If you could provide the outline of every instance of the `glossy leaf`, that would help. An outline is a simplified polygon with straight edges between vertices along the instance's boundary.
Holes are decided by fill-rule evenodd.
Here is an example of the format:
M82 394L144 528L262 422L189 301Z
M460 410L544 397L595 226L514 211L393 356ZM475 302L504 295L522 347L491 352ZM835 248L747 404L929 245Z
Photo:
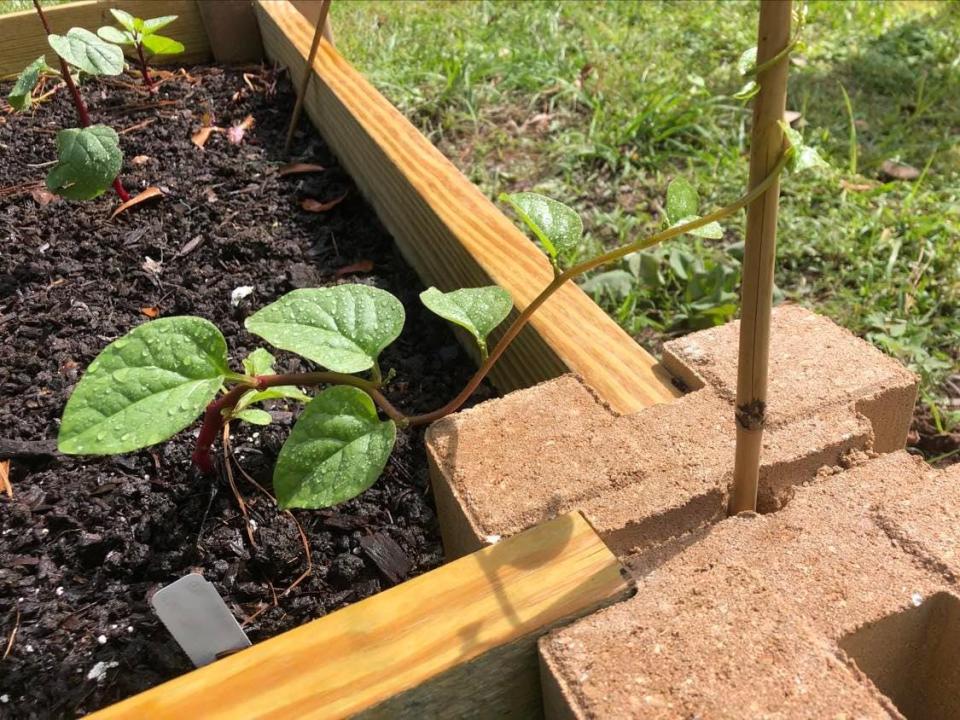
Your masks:
M685 178L679 177L672 181L668 187L667 194L666 213L668 222L671 227L686 224L698 219L699 197L695 188ZM718 239L723 237L723 230L717 222L713 222L690 231L689 234L710 239Z
M583 225L580 216L570 207L544 196L534 193L525 192L512 194L501 194L500 199L510 205L521 219L540 241L549 256L555 261L560 254L576 248L583 233Z
M738 59L737 64L737 71L742 76L751 75L757 64L757 47L755 46L743 52Z
M790 146L791 156L788 161L788 168L792 171L796 172L815 167L825 167L829 164L820 156L816 149L806 145L801 134L781 120L780 125Z
M335 386L324 391L307 405L294 427L277 460L273 481L278 502L281 508L323 508L351 499L370 487L382 473L395 442L396 430L394 421L381 421L370 397L361 390L348 386Z
M129 33L137 33L136 18L128 12L118 9L112 8L110 11L114 17Z
M245 374L251 376L274 374L274 369L275 358L270 352L263 348L257 348L246 357L242 362Z
M91 75L118 75L123 72L124 64L123 51L118 47L103 40L95 34L83 28L71 28L64 36L52 34L48 36L49 45L65 60L70 64Z
M236 407L239 410L258 402L276 399L291 399L307 403L311 398L296 386L285 386L272 387L259 391L254 390L242 396ZM242 362L245 374L251 376L275 374L274 365L275 359L273 355L263 348L258 348L248 355Z
M131 33L111 26L105 26L97 29L97 35L102 39L108 42L120 45L133 45L136 41Z
M144 35L141 41L143 47L153 55L170 55L182 53L186 47L177 40L164 36L152 35Z
M420 294L420 299L427 308L439 316L464 328L474 336L485 355L486 340L490 332L506 319L513 306L510 296L506 291L496 285L485 287L461 289L447 293L443 293L433 286Z
M119 174L122 164L122 154L117 133L113 129L103 125L95 125L85 128L73 128L60 131L56 138L58 162L47 176L46 183L49 190L69 199L78 200L87 200L102 194Z
M207 320L185 316L159 319L145 323L106 347L90 365L70 397L64 411L58 438L59 451L68 454L114 454L128 452L166 440L193 422L217 394L228 371L226 342L218 329Z
M47 68L44 56L40 56L21 71L8 97L8 103L16 110L21 111L31 106L31 95L42 74Z
M251 424L263 426L269 425L272 421L272 417L269 412L255 408L250 408L238 411L232 414L232 419L242 420Z
M176 15L168 15L144 20L142 24L142 31L144 35L150 35L175 21L178 16Z
M347 373L354 373L370 369L383 349L397 338L403 327L405 315L403 306L396 298L382 290L364 285L352 284L327 288L295 290L249 317L244 324L247 329L278 348L297 353L333 371Z

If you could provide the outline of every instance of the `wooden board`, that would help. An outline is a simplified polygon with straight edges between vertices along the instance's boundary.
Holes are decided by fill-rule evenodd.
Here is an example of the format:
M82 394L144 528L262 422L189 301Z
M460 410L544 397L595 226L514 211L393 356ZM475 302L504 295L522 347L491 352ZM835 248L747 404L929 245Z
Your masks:
M138 17L149 18L172 14L179 15L178 19L164 29L163 34L175 38L185 45L185 53L178 55L158 58L158 64L190 65L210 61L210 48L195 0L91 0L43 8L54 33L63 34L72 27L81 27L94 32L101 26L116 24L108 9L113 7L125 10ZM49 46L39 19L34 9L0 16L0 76L17 73L42 54L46 54L48 64L58 68L56 56Z
M379 215L405 257L426 284L445 290L495 283L507 289L519 309L525 307L552 279L552 271L541 251L325 40L318 51L305 103L308 114ZM579 373L615 410L626 413L678 396L664 369L577 287L570 283L545 304L498 364L492 378L503 391L524 387L569 371ZM266 55L289 68L298 85L315 28L288 0L259 0L257 7Z
M580 514L570 513L379 594L89 716L98 720L282 718L339 718L353 716L396 719L540 716L541 702L536 640L549 629L630 595L632 587L615 558Z

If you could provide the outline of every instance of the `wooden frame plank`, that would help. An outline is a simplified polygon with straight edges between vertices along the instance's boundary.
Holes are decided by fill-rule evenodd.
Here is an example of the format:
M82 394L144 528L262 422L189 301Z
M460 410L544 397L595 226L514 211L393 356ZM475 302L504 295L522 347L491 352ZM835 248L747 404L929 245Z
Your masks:
M188 65L205 62L211 59L209 42L201 19L196 0L90 0L43 8L54 33L64 33L72 27L79 26L94 32L101 26L116 24L108 10L112 7L126 10L138 17L147 18L171 14L180 16L163 32L183 43L186 49L183 54L160 59L160 64ZM0 56L0 76L18 73L41 54L46 54L48 64L57 68L56 56L50 48L39 20L34 9L0 17L0 37L3 41Z
M313 66L316 75L304 99L307 112L393 236L404 256L425 283L446 290L496 283L508 290L517 308L523 308L552 280L552 271L545 257L509 220L327 42L322 42ZM544 305L499 362L492 377L503 391L524 387L569 371L577 373L615 409L626 414L650 405L671 400L679 394L664 369L576 286L569 283ZM269 57L288 67L298 85L314 32L308 20L287 0L258 0L257 8L265 51Z
M572 512L339 611L264 642L89 716L98 720L261 718L404 718L529 717L542 713L536 641L545 631L629 596L633 589L619 563L580 514Z

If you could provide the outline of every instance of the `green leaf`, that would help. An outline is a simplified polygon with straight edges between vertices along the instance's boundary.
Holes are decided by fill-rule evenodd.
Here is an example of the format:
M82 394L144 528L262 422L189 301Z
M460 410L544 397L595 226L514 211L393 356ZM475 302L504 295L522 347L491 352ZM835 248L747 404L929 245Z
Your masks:
M252 376L274 374L274 368L275 358L270 352L263 348L257 348L246 357L242 362L245 374Z
M97 29L97 35L102 39L108 42L120 45L133 45L135 41L133 35L129 32L118 29L112 26L105 26Z
M124 59L122 50L115 45L106 42L93 33L83 28L71 28L65 36L51 34L47 37L50 45L65 61L91 75L119 75L124 69Z
M42 73L48 69L45 60L42 55L31 63L21 72L8 96L9 103L16 110L21 111L31 106L31 93L38 82Z
M757 64L757 47L755 46L743 52L738 59L737 64L737 71L742 76L746 76L752 73Z
M668 222L673 225L683 218L697 215L699 208L699 198L696 190L684 177L676 177L668 186L667 192L666 211Z
M570 207L544 196L534 193L525 192L512 194L501 194L500 199L509 204L520 218L540 241L549 256L556 262L559 254L576 248L583 233L583 225L580 216Z
M739 91L732 96L735 99L745 101L751 99L759 93L760 87L758 83L753 80L749 80L743 85Z
M240 410L254 403L274 399L291 399L307 403L311 398L296 386L276 386L260 391L252 391L242 396L235 407ZM275 373L274 366L275 359L273 355L263 348L258 348L248 355L242 362L245 373L250 376L266 375Z
M370 369L383 349L395 340L401 332L405 318L404 307L394 296L380 289L358 284L351 284L327 288L294 290L245 320L247 330L279 348L297 353L333 371L345 373L354 373Z
M110 12L114 17L126 30L132 34L137 32L136 23L136 18L128 12L117 9L111 9Z
M69 199L86 200L99 196L108 188L119 173L122 165L122 154L117 133L113 129L103 125L94 125L87 128L73 128L60 131L56 138L58 162L46 177L46 184L51 191Z
M631 273L621 269L616 269L594 275L584 282L581 286L584 291L591 295L605 294L618 299L626 297L634 288L636 284L636 279Z
M382 473L397 438L394 421L381 421L370 397L361 390L348 386L335 386L324 391L306 406L278 457L273 478L274 488L280 508L323 508L351 499L370 487Z
M461 289L447 293L443 293L433 286L420 294L420 299L427 308L441 317L464 328L475 337L484 355L486 355L486 340L490 332L506 319L513 306L510 296L506 291L496 285L485 287Z
M242 410L233 413L231 417L234 419L242 420L255 425L259 425L263 426L268 425L272 422L272 417L269 412L259 409L252 408L248 409Z
M144 20L142 24L142 32L145 36L150 35L173 22L177 19L178 15L169 15L150 19Z
M688 234L709 239L722 239L723 235L723 230L720 223L713 221L705 225L688 231ZM694 215L679 219L673 226L684 225L699 219L699 216Z
M89 366L68 401L64 411L58 438L58 449L65 454L114 454L128 452L166 440L193 422L217 394L228 371L226 342L218 329L207 320L185 316L160 319L145 323L106 347Z
M669 184L667 192L666 215L670 228L686 224L698 219L699 197L695 188L684 178L678 177ZM711 222L706 225L687 232L692 235L711 239L719 239L723 237L723 231L718 222Z
M792 171L796 172L815 167L827 167L828 163L820 156L816 149L806 145L801 134L783 121L778 122L784 133L790 146L790 156L787 167Z
M152 55L170 55L182 53L186 46L174 39L159 35L144 35L141 42L144 48L149 51Z

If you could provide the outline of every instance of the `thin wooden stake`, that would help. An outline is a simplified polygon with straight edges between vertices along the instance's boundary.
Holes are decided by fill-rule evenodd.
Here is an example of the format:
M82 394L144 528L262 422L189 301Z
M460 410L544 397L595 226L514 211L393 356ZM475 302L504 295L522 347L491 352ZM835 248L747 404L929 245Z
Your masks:
M740 330L736 417L736 442L734 478L729 510L731 514L756 510L760 458L766 413L769 346L780 179L776 179L763 196L754 201L748 208L742 284L742 316ZM762 72L757 79L761 88L755 100L752 128L749 183L751 188L763 181L780 158L784 148L783 130L779 125L785 113L789 56ZM792 0L761 0L759 21L757 63L761 65L786 47L790 39Z
M284 157L289 155L294 133L299 120L312 71L314 61L320 42L324 35L324 29L332 0L322 0L320 10L312 43L305 66L284 146L283 151Z

